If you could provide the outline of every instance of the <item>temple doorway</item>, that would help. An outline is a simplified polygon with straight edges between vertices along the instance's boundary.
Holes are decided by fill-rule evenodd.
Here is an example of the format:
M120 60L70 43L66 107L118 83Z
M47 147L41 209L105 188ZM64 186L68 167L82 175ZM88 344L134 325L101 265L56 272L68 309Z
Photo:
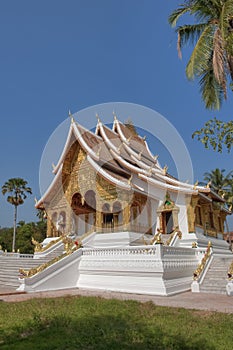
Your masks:
M172 211L166 211L162 213L163 222L162 233L166 234L170 234L173 230L174 224L173 218L173 214Z

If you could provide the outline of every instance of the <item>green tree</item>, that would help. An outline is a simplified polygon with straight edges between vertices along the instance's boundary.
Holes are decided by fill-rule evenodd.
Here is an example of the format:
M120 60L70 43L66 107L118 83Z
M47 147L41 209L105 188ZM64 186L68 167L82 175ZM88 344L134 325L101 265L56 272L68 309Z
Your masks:
M20 221L17 225L17 230L16 243L18 250L19 248L20 253L24 253L31 254L34 252L34 246L32 243L32 237L39 242L41 242L45 239L46 235L46 229L47 227L46 222L38 221L40 222L34 223L35 222L25 223L24 221ZM11 251L12 244L13 228L0 228L0 244L3 250Z
M205 172L204 175L204 181L202 184L204 185L208 183L209 185L214 191L225 199L227 207L231 210L232 209L233 199L233 171L230 171L227 175L223 174L225 173L225 169L221 169L217 168L209 172Z
M9 194L7 197L7 201L14 206L14 214L13 229L13 233L12 250L14 253L15 249L16 227L17 217L17 210L18 206L23 204L25 199L27 198L27 193L32 194L32 191L30 187L27 187L27 181L21 178L12 178L5 182L5 183L2 187L2 193L4 196L7 192Z
M186 0L179 8L173 11L169 17L169 22L174 28L177 24L177 22L184 14L189 14L194 20L194 24L187 24L179 26L176 30L178 37L177 46L179 55L181 58L181 50L184 45L195 43L193 51L186 67L186 74L189 79L199 78L200 89L206 108L211 109L220 109L223 99L227 99L227 79L229 78L232 85L233 77L233 0Z
M209 183L210 187L218 194L221 196L225 193L229 191L230 191L230 184L232 177L233 170L226 175L223 173L225 173L225 169L221 169L217 168L209 172L205 172L204 175L204 181L206 184Z
M193 138L195 137L204 144L205 148L211 148L214 150L216 150L221 153L224 145L227 149L228 152L230 152L233 144L233 121L225 122L222 121L215 118L208 121L204 124L204 127L199 130L195 131L192 136Z

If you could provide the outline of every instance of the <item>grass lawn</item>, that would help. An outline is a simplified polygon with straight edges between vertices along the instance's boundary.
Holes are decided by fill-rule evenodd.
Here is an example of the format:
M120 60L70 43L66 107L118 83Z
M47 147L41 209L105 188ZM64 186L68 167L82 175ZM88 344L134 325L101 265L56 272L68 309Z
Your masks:
M7 350L73 350L82 349L89 350L140 349L144 350L148 349L159 350L163 349L202 350L221 350L232 349L233 343L233 314L227 314L156 306L150 302L144 303L132 301L107 300L96 297L66 297L50 299L35 299L18 303L0 303L0 350Z

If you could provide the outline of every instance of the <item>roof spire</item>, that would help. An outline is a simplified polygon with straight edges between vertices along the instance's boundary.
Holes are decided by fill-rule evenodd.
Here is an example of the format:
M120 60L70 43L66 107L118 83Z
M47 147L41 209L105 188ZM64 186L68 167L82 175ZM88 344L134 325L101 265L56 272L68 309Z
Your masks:
M74 121L73 115L72 114L70 110L69 109L68 114L71 120L71 123L75 122Z
M100 123L101 123L101 121L99 117L98 113L96 113L97 122Z
M198 185L199 181L198 183L198 180L197 180L194 185L193 187L194 191Z
M113 109L113 112L114 120L117 121L117 117L115 111Z

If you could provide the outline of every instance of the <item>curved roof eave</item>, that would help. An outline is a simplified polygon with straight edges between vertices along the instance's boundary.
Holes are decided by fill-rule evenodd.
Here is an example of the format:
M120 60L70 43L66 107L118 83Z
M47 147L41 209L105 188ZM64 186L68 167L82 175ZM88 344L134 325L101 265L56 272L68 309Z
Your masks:
M38 208L39 208L39 206L43 204L44 201L45 203L46 198L49 194L53 188L56 184L62 172L62 168L61 166L58 170L58 171L52 181L50 185L40 199L36 204L35 207Z
M53 170L53 173L56 174L60 167L63 162L64 159L66 155L70 148L70 144L73 130L73 126L74 122L72 121L70 125L69 131L67 137L66 142L60 157L57 163L57 164Z
M160 182L159 181L152 178L146 176L142 174L137 175L142 179L146 181L151 183L153 186L153 184L159 187L166 189L168 189L175 192L182 192L186 194L196 194L199 192L193 189L189 189L175 186Z

